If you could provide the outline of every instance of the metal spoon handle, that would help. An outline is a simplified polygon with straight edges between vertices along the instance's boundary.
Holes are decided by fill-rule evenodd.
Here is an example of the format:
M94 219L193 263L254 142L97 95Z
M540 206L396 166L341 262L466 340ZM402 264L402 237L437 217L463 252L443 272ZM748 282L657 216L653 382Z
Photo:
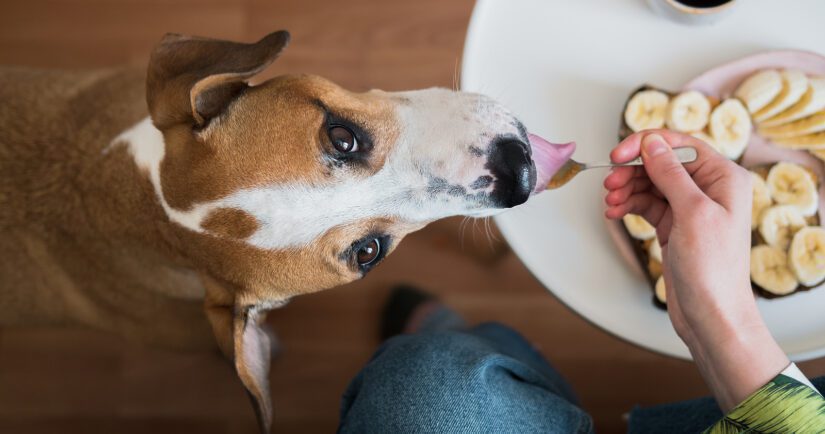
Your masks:
M698 151L693 147L687 146L685 147L674 148L674 151L679 161L683 164L694 162L698 157ZM588 163L584 165L586 169L602 167L611 167L634 166L643 165L643 161L641 155L635 159L625 163L614 163L610 162Z

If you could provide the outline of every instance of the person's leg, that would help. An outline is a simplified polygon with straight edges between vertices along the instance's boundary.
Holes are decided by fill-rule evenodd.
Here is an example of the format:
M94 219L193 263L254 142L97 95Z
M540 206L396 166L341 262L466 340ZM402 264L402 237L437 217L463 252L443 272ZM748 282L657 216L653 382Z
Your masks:
M533 369L551 384L553 392L575 405L580 404L572 388L559 372L521 335L514 330L499 323L490 322L481 324L467 331L483 339L497 351L518 360Z
M569 387L544 359L516 332L499 324L485 324L469 330L426 326L427 321L422 321L425 330L416 333L396 336L381 346L367 366L354 378L343 397L339 433L404 432L552 432L567 433L592 432L591 418L575 405ZM430 310L444 317L443 306L428 306ZM455 325L456 320L437 322Z

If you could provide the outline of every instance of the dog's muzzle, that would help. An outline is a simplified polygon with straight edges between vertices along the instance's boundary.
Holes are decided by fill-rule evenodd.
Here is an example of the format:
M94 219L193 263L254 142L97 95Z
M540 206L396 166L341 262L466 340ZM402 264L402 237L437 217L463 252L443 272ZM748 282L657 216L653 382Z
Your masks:
M509 208L525 203L536 185L536 169L531 157L531 148L527 143L513 139L506 139L493 143L487 165L495 180L491 198L498 207Z

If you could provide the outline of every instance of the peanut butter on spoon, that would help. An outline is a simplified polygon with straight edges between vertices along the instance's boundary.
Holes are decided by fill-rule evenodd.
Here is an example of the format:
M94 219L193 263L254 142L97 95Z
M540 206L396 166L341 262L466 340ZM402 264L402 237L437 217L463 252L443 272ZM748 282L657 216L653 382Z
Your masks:
M580 172L585 169L585 166L571 159L561 167L551 179L546 188L549 190L556 189L564 185L574 178Z

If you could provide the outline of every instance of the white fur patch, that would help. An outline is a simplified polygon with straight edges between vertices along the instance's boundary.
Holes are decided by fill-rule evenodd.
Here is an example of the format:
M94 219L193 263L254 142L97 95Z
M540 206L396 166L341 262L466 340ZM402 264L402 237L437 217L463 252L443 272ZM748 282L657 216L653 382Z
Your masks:
M185 211L170 207L164 198L160 181L160 166L165 154L164 138L148 117L114 139L113 144L125 142L138 167L147 171L160 203L170 220L196 232L204 232L201 222L215 208L237 208L257 218L259 229L244 242L263 249L281 249L308 245L333 227L351 224L378 217L393 217L414 223L423 223L454 215L487 216L502 210L484 205L474 194L491 192L492 186L474 189L469 186L480 177L491 175L485 167L486 157L475 153L471 148L485 149L496 135L518 133L512 115L493 101L480 95L458 93L442 89L427 90L394 94L400 97L396 114L402 130L397 143L380 145L392 147L381 170L366 179L345 171L334 175L327 185L315 186L300 182L239 190L219 200L197 204ZM444 191L433 189L434 181L445 185Z
M165 145L163 135L152 123L151 118L147 117L135 125L117 136L112 142L110 146L115 146L120 143L125 143L139 168L147 172L159 201L170 220L196 232L203 232L200 223L211 208L205 207L195 207L190 211L180 211L169 206L163 195L160 179L160 166L165 154Z

